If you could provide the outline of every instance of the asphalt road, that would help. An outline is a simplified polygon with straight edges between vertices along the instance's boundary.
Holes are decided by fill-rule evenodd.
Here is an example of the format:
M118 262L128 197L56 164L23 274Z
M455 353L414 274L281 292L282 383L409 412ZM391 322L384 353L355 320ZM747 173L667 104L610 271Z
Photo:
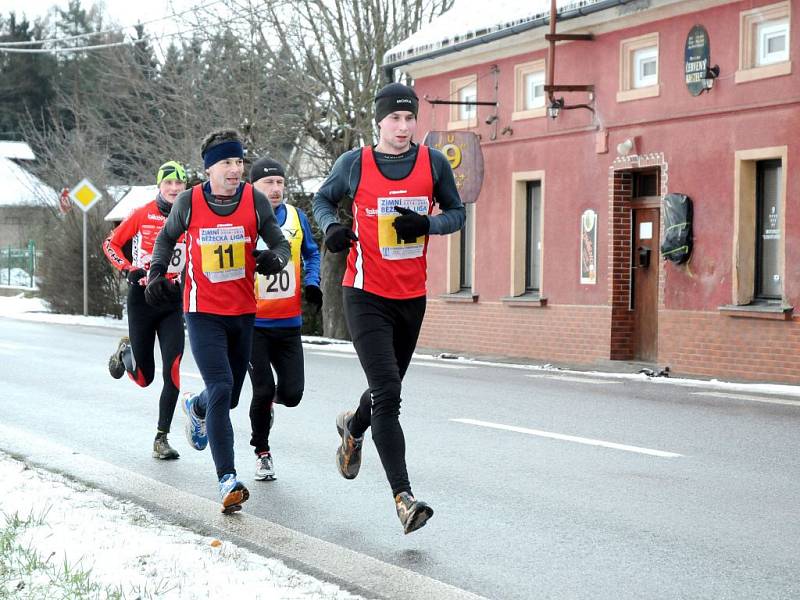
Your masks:
M430 503L437 513L424 529L404 537L374 446L367 442L361 474L353 482L342 479L335 470L336 413L355 404L366 383L354 355L328 346L306 345L306 395L298 408L276 407L276 422L271 439L278 481L252 482L254 459L249 446L249 382L245 384L241 406L233 412L238 470L252 492L244 511L253 531L230 531L258 546L258 530L277 525L319 542L328 563L346 559L353 570L339 572L328 564L319 570L347 583L349 573L361 573L352 588L375 597L400 597L387 582L409 572L406 598L437 597L440 592L414 592L413 586L428 581L451 585L452 598L472 594L495 599L800 598L800 435L800 402L797 396L722 392L706 387L516 369L501 365L472 365L443 360L416 360L406 376L402 421L406 436L408 465L415 494ZM35 441L27 451L11 431L38 441L40 455L51 442L76 454L52 458L66 472L82 457L114 466L144 487L176 491L162 502L168 515L178 504L193 505L186 523L226 528L210 501L218 501L211 453L191 450L183 436L183 414L177 409L170 439L182 456L177 462L159 462L149 455L157 414L158 386L142 390L126 379L115 381L108 376L105 363L121 332L117 330L16 321L0 317L0 424L5 432L0 449L24 455L37 453ZM182 389L199 391L203 384L189 355L182 370ZM98 485L126 494L125 485L96 467Z

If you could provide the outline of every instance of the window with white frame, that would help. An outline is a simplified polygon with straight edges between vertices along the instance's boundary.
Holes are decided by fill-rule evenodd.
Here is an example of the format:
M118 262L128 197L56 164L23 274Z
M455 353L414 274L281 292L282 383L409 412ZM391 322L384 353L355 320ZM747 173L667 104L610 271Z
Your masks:
M467 76L456 78L450 80L450 99L455 102L450 107L448 129L463 129L477 126L477 106L473 104L457 104L456 102L477 102L477 75L467 75Z
M459 89L459 94L458 98L460 102L477 102L477 83L474 82ZM471 120L476 117L477 107L473 104L461 104L459 107L459 120Z
M514 98L514 109L512 113L512 120L528 119L546 116L546 95L544 90L545 82L546 61L542 59L515 65L514 69L515 73L514 80L515 91Z
M788 20L781 20L768 22L758 24L757 31L757 66L772 64L788 60L789 56L789 25Z
M660 95L659 71L659 36L658 31L633 38L622 40L620 44L619 87L617 94L617 101L622 102L641 99Z
M658 83L658 49L656 45L635 50L633 56L634 69L633 76L632 88L642 88L651 86Z
M544 91L545 79L545 74L544 69L526 74L524 78L524 110L530 110L545 106L545 95Z
M791 54L791 16L792 2L784 1L773 4L750 9L740 12L739 67L735 74L735 83L744 83L765 78L788 75L792 73Z

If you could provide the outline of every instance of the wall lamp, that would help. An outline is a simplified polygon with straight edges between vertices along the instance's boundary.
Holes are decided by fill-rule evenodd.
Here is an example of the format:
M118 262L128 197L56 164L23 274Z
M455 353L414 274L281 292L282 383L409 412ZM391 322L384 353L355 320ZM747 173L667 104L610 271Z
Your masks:
M715 79L719 77L720 69L718 65L714 65L713 67L708 67L702 80L704 87L705 91L710 91L714 84Z
M559 98L553 97L551 102L547 108L547 113L548 117L552 119L556 119L559 115L561 110L564 106L564 101L563 97Z

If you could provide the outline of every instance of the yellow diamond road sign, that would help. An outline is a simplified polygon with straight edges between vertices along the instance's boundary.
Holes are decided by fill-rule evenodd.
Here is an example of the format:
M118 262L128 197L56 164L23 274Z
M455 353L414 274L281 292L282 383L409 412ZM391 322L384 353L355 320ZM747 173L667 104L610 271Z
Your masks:
M88 179L84 179L76 185L69 194L69 196L85 213L103 196Z

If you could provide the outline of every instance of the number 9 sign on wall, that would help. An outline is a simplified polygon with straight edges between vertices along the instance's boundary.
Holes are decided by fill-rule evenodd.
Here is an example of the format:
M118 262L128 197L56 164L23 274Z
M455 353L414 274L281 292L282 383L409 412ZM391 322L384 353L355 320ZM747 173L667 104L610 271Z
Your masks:
M463 203L471 203L476 202L481 189L484 173L484 163L479 139L474 132L462 131L431 131L424 137L423 144L441 151L448 160L453 170L457 187Z

